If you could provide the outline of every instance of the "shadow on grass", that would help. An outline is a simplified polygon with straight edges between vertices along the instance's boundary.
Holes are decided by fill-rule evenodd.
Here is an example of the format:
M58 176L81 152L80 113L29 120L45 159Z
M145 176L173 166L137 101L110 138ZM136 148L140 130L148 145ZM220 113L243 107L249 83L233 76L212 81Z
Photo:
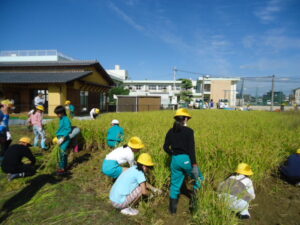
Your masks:
M68 165L69 169L71 169L84 162L88 161L90 159L91 155L90 153L82 153L84 154L80 156L75 158L69 165L69 167Z
M17 193L17 194L6 201L3 205L1 209L1 213L0 222L1 223L7 219L12 213L12 211L25 204L31 200L34 196L42 187L48 183L53 184L55 184L63 180L55 178L53 175L46 174L42 174L44 175L40 175L29 181L30 184Z

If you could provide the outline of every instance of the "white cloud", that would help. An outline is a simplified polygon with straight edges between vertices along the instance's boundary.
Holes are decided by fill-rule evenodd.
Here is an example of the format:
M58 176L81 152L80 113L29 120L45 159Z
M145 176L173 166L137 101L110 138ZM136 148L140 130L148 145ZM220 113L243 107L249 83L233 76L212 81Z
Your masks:
M129 16L123 11L114 4L111 2L109 2L108 6L118 15L127 23L137 30L140 31L145 31L145 28L139 24L132 18Z
M256 10L254 13L260 20L261 22L266 24L274 21L276 17L276 14L282 11L282 6L283 0L269 0L267 3L267 5Z

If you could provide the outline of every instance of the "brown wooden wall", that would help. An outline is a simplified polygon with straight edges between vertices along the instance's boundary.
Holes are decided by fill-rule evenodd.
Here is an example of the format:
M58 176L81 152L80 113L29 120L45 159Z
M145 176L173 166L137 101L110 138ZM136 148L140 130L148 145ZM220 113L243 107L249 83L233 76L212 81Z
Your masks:
M139 97L131 96L119 96L118 99L118 111L121 112L128 112L141 111L145 111L160 110L161 103L161 99L160 97L146 96L137 96ZM137 106L136 104L137 101Z
M147 111L160 110L161 100L161 98L159 97L154 97L151 96L147 97L139 97L138 100L138 111Z

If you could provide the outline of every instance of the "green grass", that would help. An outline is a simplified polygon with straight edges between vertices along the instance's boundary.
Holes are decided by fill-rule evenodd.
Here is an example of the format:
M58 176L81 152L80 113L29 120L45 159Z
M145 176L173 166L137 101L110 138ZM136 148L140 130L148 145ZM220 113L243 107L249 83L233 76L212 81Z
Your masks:
M300 139L300 113L245 112L214 110L194 110L190 112L193 117L189 122L189 126L194 129L197 155L197 160L205 176L204 188L199 192L199 210L192 217L188 212L187 202L184 197L180 199L180 206L182 210L179 217L173 218L167 213L168 197L168 192L170 181L169 158L162 148L166 132L172 126L174 112L168 111L137 113L114 113L101 115L96 121L80 121L74 120L73 124L81 128L83 137L85 141L85 151L78 154L73 154L69 157L77 160L82 158L87 159L72 168L72 177L51 183L47 182L27 201L12 210L12 214L5 220L4 224L121 224L170 224L170 220L174 224L181 222L188 224L232 225L238 223L235 217L226 208L223 202L218 199L215 188L223 179L233 172L239 162L245 162L250 164L254 171L253 181L256 188L264 186L265 182L287 156L299 147ZM131 136L139 136L144 142L146 146L142 152L149 152L153 157L156 164L150 180L158 187L164 189L164 195L139 205L141 213L136 217L126 218L112 208L107 197L112 181L100 173L100 168L104 157L109 151L105 144L105 138L112 119L118 119L121 126L125 128L125 144ZM29 186L31 181L39 180L41 175L45 176L46 172L42 170L35 177L16 180L8 183L4 175L0 173L0 206ZM47 125L47 134L50 139L54 136L58 125L58 119ZM16 141L20 135L27 134L26 128L16 127L11 130ZM38 149L34 149L35 154L42 154L39 158L40 165L49 159L49 153L43 153ZM277 192L276 187L273 192Z

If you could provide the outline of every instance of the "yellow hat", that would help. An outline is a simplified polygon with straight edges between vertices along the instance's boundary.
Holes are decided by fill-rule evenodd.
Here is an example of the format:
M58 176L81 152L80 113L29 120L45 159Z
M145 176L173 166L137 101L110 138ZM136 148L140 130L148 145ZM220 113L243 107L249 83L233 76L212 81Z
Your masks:
M7 99L6 100L2 100L1 103L2 105L6 105L11 106L13 105L13 102Z
M28 144L31 145L31 139L28 137L23 137L19 139L19 142L23 142Z
M59 143L58 142L58 138L56 137L55 137L52 139L52 143L55 144Z
M66 100L65 102L65 106L67 104L71 104L71 101L70 100Z
M235 172L241 174L250 176L253 175L253 172L251 168L248 164L244 163L239 163L237 168Z
M154 166L154 165L151 155L147 153L142 153L138 158L137 162L146 166Z
M44 106L40 105L39 105L35 107L37 108L36 109L43 111L44 111Z
M183 116L191 118L193 116L191 116L186 108L181 108L177 110L176 113L174 117L181 116Z
M131 137L128 143L128 146L134 149L140 149L144 148L144 145L139 137L133 136L135 137Z
M98 115L100 112L101 111L97 108L96 107L95 111Z
M296 152L296 153L300 154L300 150L299 148Z

